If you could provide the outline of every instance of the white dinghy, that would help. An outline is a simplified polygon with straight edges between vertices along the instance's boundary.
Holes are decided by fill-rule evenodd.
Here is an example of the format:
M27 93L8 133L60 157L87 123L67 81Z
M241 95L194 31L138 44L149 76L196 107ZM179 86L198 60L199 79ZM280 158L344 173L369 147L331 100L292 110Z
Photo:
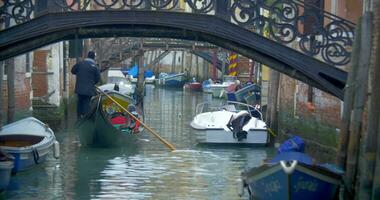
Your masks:
M54 133L47 125L37 119L33 117L29 117L3 126L0 132L0 148L5 152L11 154L14 158L14 166L12 170L13 173L26 170L44 161L47 157L48 153L54 151L54 155L57 159L59 155L59 143L56 141Z
M196 110L196 115L190 124L192 128L196 129L199 143L214 144L239 144L252 145L265 146L269 141L266 124L262 119L262 114L257 108L243 103L228 101L226 105L215 107L210 107L210 102L198 104Z

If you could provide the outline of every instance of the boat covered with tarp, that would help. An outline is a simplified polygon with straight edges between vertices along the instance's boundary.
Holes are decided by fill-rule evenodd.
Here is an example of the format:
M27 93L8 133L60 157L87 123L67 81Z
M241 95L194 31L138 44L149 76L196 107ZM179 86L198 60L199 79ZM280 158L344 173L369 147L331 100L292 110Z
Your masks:
M305 199L310 200L317 200L324 199L328 200L333 199L337 199L339 188L342 183L342 176L344 172L333 164L319 164L307 154L303 153L303 141L298 137L293 137L286 141L280 147L277 154L271 159L266 161L264 165L246 170L242 173L243 186L247 189L250 199L257 199L274 200L278 199L291 200Z
M49 153L53 152L56 159L59 155L59 144L56 140L54 133L48 125L33 117L28 117L17 121L3 126L0 132L0 148L5 152L11 154L14 158L14 166L12 170L13 173L26 170L45 161Z
M79 136L82 145L108 147L124 145L122 146L136 146L139 134L143 129L139 121L134 119L131 115L135 116L138 120L143 120L142 109L138 108L134 99L130 96L125 95L114 90L110 91L107 91L99 95L92 98L91 103L91 111L76 123L80 131ZM128 111L127 113L124 109Z

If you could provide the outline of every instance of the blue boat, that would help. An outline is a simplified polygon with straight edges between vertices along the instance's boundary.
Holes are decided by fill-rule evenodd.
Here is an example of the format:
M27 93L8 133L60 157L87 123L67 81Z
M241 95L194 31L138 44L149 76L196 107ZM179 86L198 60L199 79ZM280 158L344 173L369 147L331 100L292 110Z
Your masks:
M249 105L260 104L261 92L261 87L255 84L246 84L240 89L234 92L229 92L227 93L227 97L228 101L236 101L249 104Z
M264 200L278 200L276 199L293 200L303 199L312 200L325 200L334 199L337 197L343 172L329 164L321 165L316 165L308 155L300 152L292 151L291 148L295 147L301 150L305 147L298 144L296 139L280 147L279 154L262 166L244 171L242 174L243 185L248 191L250 199Z
M158 85L172 87L183 87L183 86L187 80L187 77L185 73L171 74L164 73L160 73L158 81Z
M33 117L29 117L18 121L5 125L0 132L0 148L5 152L12 155L14 158L14 166L12 170L13 173L26 170L34 166L39 164L45 160L49 152L54 152L54 155L57 159L59 155L59 143L56 141L54 133L47 125L37 119Z

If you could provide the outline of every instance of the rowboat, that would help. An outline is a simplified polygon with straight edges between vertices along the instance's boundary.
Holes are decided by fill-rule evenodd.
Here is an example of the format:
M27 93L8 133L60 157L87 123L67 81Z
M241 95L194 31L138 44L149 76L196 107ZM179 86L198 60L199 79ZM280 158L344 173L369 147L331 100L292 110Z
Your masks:
M317 165L313 164L312 159L305 154L298 152L286 152L278 155L271 161L262 166L250 169L243 172L242 175L243 185L248 191L250 199L258 199L273 200L277 199L292 200L301 199L314 200L327 199L325 200L335 199L339 189L343 172L337 170L329 165Z
M59 155L59 143L56 141L54 133L47 125L37 119L33 117L28 117L12 123L5 125L0 132L0 148L5 152L11 154L14 158L14 166L12 170L13 173L26 170L34 166L39 164L45 160L49 152L54 151L54 155L57 159Z
M0 189L0 193L7 188L7 187L9 183L12 169L14 165L14 160L13 156L9 155L5 153L1 152L1 148L0 150Z
M208 144L231 144L244 145L265 146L269 141L266 124L262 119L261 113L254 107L243 103L227 101L228 104L216 106L211 105L211 102L205 102L197 105L196 110L196 114L190 124L192 128L196 130L197 139L199 143Z
M109 97L103 95L99 95L93 98L91 102L91 111L84 117L77 122L77 125L80 131L79 136L82 145L107 147L124 145L125 146L136 146L136 141L138 138L138 134L143 130L139 123L111 100L110 97L136 117L142 120L142 111L135 107L135 103L132 97L125 95L113 90L105 92Z
M187 83L184 85L184 89L192 91L201 91L202 89L202 84L198 82L190 82L192 83Z

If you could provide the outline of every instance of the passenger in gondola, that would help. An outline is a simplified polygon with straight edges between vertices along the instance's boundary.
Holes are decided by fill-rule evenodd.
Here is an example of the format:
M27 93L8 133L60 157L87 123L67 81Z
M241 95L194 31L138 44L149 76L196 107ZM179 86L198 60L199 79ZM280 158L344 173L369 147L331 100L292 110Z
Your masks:
M134 118L130 116L129 118L129 122L127 122L128 129L129 128L132 132L133 133L138 133L139 131L140 123L139 121L134 119ZM127 109L134 117L138 119L138 114L136 108L133 104L129 104L127 108Z

